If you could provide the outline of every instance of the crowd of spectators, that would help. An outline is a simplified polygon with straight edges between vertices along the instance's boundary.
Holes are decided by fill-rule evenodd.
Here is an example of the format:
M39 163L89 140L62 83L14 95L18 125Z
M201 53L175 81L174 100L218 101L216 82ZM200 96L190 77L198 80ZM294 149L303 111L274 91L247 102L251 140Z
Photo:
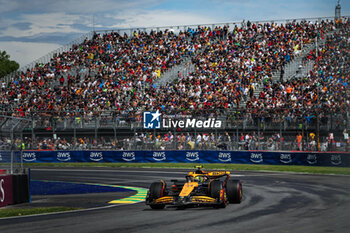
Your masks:
M349 25L347 25L326 39L325 47L319 49L317 57L315 51L311 51L306 58L311 59L315 61L314 67L306 77L292 79L279 82L270 82L265 84L263 89L257 98L253 96L248 103L247 107L253 109L294 109L289 114L302 111L305 116L308 117L308 121L315 120L316 114L321 112L321 108L324 113L330 113L347 114L350 106L350 95L348 86L350 62L349 61L350 54L349 33ZM288 117L293 119L293 116Z
M0 110L12 111L15 116L22 116L36 112L43 112L49 115L73 116L77 114L97 115L104 111L110 110L121 114L126 113L130 116L139 111L161 109L168 111L175 110L212 111L240 107L241 101L251 101L248 107L273 107L268 104L257 106L253 91L259 84L271 85L272 73L297 56L302 46L312 41L318 33L326 33L335 29L333 21L324 21L320 23L305 22L292 22L281 25L274 23L254 24L249 22L241 28L236 25L231 29L227 26L214 28L200 27L176 34L171 31L149 32L135 32L131 35L123 35L113 32L101 35L96 33L91 40L86 39L82 44L74 45L69 51L56 55L48 64L41 64L17 76L9 83L2 83L1 90ZM163 87L153 85L154 81L162 76L163 72L183 62L183 56L192 56L192 62L196 67L193 73ZM283 100L278 99L274 107L280 107Z
M8 83L2 82L0 92L0 110L21 117L36 114L48 117L96 117L107 111L113 112L113 116L124 116L140 122L144 110L160 110L169 114L176 112L201 115L226 113L233 114L232 119L237 116L231 111L245 106L246 110L244 118L256 123L273 121L278 114L291 124L299 118L303 118L309 123L315 122L318 115L321 121L330 113L342 114L346 120L350 105L349 80L350 56L349 21L345 19L337 25L332 21L325 21L314 23L305 21L299 22L295 21L279 25L275 23L248 23L242 27L235 26L189 28L184 32L175 33L168 30L151 33L136 31L130 35L113 32L105 34L94 34L93 38L73 46L69 51L55 55L48 64L38 64L33 68L19 74ZM178 149L211 149L215 148L230 149L234 142L239 142L240 149L254 150L259 148L260 135L246 134L239 138L235 135L206 133L195 135L188 133L174 135L170 133L163 135L142 134L129 138L106 140L99 140L88 138L42 138L31 142L28 138L26 143L40 149L89 149L105 147L120 149L128 149L133 143L145 145L149 144L160 149L167 149L167 144ZM316 39L326 39L325 46L307 52L306 61L314 61L314 67L307 76L288 80L273 81L272 76L275 71L282 68L301 53L302 47ZM154 85L165 72L184 62L185 57L189 58L196 69L188 75L179 74L176 80L163 86ZM282 141L278 134L274 134L264 139L266 147L278 149L282 147L277 142ZM256 96L253 91L262 87L262 91ZM314 149L314 142L307 147Z
M70 50L52 58L50 63L38 65L32 69L22 73L14 78L9 84L2 83L1 93L3 97L0 103L0 109L8 111L15 110L14 114L20 116L34 112L45 112L49 115L58 114L73 115L77 112L84 112L88 114L97 114L102 111L114 109L118 111L124 110L133 111L144 103L141 99L142 95L138 91L148 84L152 84L154 80L160 77L161 73L182 62L183 56L190 55L200 49L203 41L189 33L180 33L176 35L172 32L153 32L149 34L142 32L134 32L132 36L122 36L114 32L102 35L96 33L91 40L86 39L82 44L73 46Z
M285 25L267 24L248 24L246 28L233 27L233 30L226 34L224 40L218 39L214 40L210 39L210 30L203 28L202 35L208 37L209 41L203 52L197 54L192 58L192 62L196 67L196 71L185 77L184 77L177 82L169 84L156 92L146 91L145 94L151 97L149 108L160 108L168 110L208 110L239 108L241 100L247 100L253 97L254 89L259 85L267 83L271 80L272 72L287 63L300 52L301 45L311 42L319 31L325 33L334 29L334 24L325 22L321 24L314 24L306 22L298 23L294 22Z

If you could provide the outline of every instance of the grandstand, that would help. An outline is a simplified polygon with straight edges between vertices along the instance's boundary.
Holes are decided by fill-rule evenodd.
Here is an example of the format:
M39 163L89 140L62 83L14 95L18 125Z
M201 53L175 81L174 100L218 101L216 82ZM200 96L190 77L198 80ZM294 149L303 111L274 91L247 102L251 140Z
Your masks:
M164 28L149 28L94 32L65 48L53 53L2 80L0 107L2 117L0 123L0 146L6 148L15 143L25 149L56 149L60 150L91 149L136 150L140 149L267 150L337 150L348 151L348 140L345 135L349 128L350 95L348 86L349 76L349 19L344 17L336 21L329 18L302 19L265 22L245 22L208 25L193 25ZM176 128L156 130L143 129L142 112L159 110L163 114L172 115L176 114L197 117L214 117L224 122L221 129L182 129ZM15 130L8 131L9 122L22 119ZM300 143L297 138L298 133L303 136Z

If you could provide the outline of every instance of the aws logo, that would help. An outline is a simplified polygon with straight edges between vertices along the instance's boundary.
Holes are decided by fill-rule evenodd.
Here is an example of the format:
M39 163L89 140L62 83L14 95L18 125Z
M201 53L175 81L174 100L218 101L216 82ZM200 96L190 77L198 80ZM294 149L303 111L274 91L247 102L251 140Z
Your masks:
M222 162L231 162L231 155L232 154L228 153L219 152L218 156L218 160Z
M262 153L251 153L250 157L250 161L254 163L259 163L263 162L263 157Z
M340 165L342 162L341 155L331 155L331 163L334 165Z
M135 153L133 152L123 152L122 157L123 160L128 162L133 161L136 159Z
M101 152L90 152L89 159L90 157L90 160L97 162L103 160L103 153Z
M311 166L312 165L317 163L317 156L313 154L308 154L307 157L307 164L308 162Z
M72 160L71 159L71 157L70 152L58 152L57 155L57 160L60 161L64 162Z
M153 159L156 161L162 161L166 160L166 156L165 152L153 152Z
M35 152L24 152L23 155L23 160L29 162L37 161L36 160L36 156Z
M195 161L199 160L199 152L187 152L186 155L186 160L194 162L192 161Z
M292 155L290 154L281 154L280 157L280 162L286 164L288 164L292 162Z

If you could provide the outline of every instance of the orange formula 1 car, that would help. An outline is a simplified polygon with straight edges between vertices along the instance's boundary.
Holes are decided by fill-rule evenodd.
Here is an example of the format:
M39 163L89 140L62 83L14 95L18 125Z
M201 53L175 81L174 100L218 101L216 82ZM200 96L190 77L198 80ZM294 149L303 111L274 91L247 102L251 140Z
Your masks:
M197 170L193 172L189 172L184 181L172 180L171 179L172 185L169 189L166 183L162 180L159 182L155 182L151 184L146 198L146 205L149 205L153 209L162 209L167 205L180 208L207 206L212 206L218 208L225 208L228 203L241 203L242 199L242 185L240 180L230 180L230 171L213 171L207 172L202 170L202 166L196 166Z

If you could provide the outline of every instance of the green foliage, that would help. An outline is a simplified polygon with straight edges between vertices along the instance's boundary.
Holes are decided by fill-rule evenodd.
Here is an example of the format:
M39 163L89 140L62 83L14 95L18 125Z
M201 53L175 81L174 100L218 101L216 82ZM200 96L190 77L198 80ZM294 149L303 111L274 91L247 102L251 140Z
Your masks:
M211 169L227 170L238 171L253 171L286 172L302 173L321 174L337 174L350 175L350 167L333 167L311 166L289 165L266 165L244 164L223 164L214 163L210 164L204 164L204 169L210 170ZM28 167L48 167L46 166L53 167L115 167L148 168L184 168L193 169L194 166L199 164L187 163L101 163L87 162L85 163L25 163L24 165Z
M6 51L0 51L0 78L1 78L14 71L18 70L19 66L19 64L15 61L11 61L10 59L10 55L7 54Z
M6 208L0 209L0 218L18 216L31 215L47 213L60 212L65 211L80 210L83 208L64 207L47 207L37 208L25 207L19 208L16 207L12 208Z

